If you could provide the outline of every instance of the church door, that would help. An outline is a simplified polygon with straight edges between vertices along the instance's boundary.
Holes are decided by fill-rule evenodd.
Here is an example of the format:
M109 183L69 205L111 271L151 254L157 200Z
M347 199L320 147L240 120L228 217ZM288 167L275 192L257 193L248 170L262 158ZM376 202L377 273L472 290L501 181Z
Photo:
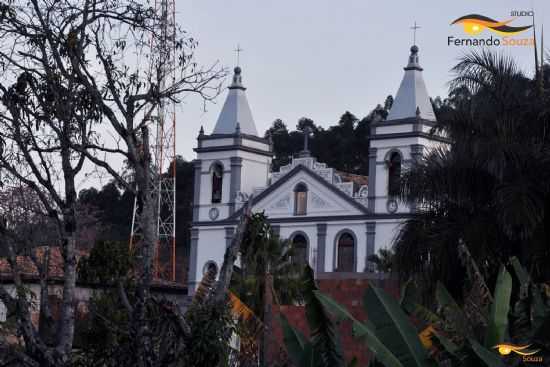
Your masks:
M336 271L341 272L354 272L355 254L355 246L354 239L351 234L347 233L343 233L340 237L338 241L337 248L337 258L338 262Z

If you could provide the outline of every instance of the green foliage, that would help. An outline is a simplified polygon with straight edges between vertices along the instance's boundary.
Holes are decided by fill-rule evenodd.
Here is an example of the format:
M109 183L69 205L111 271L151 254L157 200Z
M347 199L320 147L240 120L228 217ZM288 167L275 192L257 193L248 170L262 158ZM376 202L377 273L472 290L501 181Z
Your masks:
M266 291L276 304L288 304L301 301L300 264L291 261L294 253L291 243L287 240L283 240L274 235L265 215L261 213L255 213L251 217L241 245L241 267L234 273L231 284L231 289L260 319L264 321L264 314ZM268 275L273 280L271 285L268 281Z
M369 320L363 322L356 319L342 306L318 290L314 291L315 298L339 321L349 319L352 323L352 333L355 338L365 341L367 346L375 355L374 365L397 366L485 366L490 367L503 365L504 361L494 348L498 343L517 342L517 338L510 339L514 325L508 321L513 318L510 310L513 298L513 278L507 271L505 266L501 266L487 314L488 324L483 326L481 335L477 332L479 327L477 315L465 312L440 281L436 286L437 313L418 303L420 297L413 281L409 281L403 287L400 302L377 287L371 285L366 291L363 303ZM539 330L550 323L550 307L541 299L544 308L539 311L545 316L545 323L533 322L539 329L529 331L528 336L540 334ZM526 272L516 259L512 258L510 262L522 283L530 282ZM430 330L431 344L428 352L419 339L419 330ZM524 337L522 343L544 345L538 338ZM532 301L528 310L521 309L529 315L536 306ZM408 315L414 317L416 325L411 322ZM523 296L520 301L524 302L527 298ZM482 305L486 300L478 299ZM478 264L471 264L473 270ZM510 362L515 356L510 356ZM530 321L536 320L531 316Z
M77 356L77 366L124 366L127 358L128 358L123 351L131 348L131 342L127 328L130 316L122 304L116 293L112 291L95 293L90 300L89 313L85 320L78 320L75 325L77 333L75 337L75 343L81 351Z
M382 290L371 285L365 292L364 301L364 306L368 313L370 319L376 329L376 334L386 347L394 353L400 361L404 367L411 366L428 366L434 364L429 362L427 354L418 337L417 332L404 313L396 300Z
M469 340L471 347L474 352L484 364L488 367L502 367L503 362L499 356L487 348L480 345L475 339L471 338Z
M224 366L230 354L230 340L235 327L230 305L226 300L218 302L211 297L216 277L216 268L211 268L205 275L199 286L194 298L185 315L180 315L179 306L168 300L152 297L145 306L147 327L153 336L152 341L155 355L151 356L157 365L168 366ZM90 311L87 318L77 322L77 345L79 349L74 361L75 366L119 367L136 365L137 350L132 336L133 326L132 313L126 308L121 291L116 285L94 293L90 301ZM129 260L127 244L101 242L96 246L80 270L80 274L90 281L114 284L121 280L125 285L129 303L135 305L135 286L127 278L129 263L123 260Z
M516 257L509 259L519 284L519 294L515 297L516 301L511 308L510 319L510 333L513 338L524 343L534 341L542 345L548 346L550 338L548 327L550 324L550 299L542 290L543 285L534 283L527 272Z
M305 345L310 341L306 341L306 337L298 330L294 328L289 324L288 320L284 314L280 314L280 320L283 332L283 340L285 345L287 349L288 354L293 363L297 366L302 366L305 353Z
M229 344L234 327L234 321L231 314L228 302L210 302L199 306L195 305L191 306L186 315L186 319L190 328L190 332L188 336L185 340L185 352L181 355L181 366L223 366L227 362L230 352Z
M343 355L335 326L325 308L322 304L316 297L314 292L318 289L315 283L313 269L306 265L304 272L304 296L306 304L306 316L311 333L312 350L314 355L319 355L323 364L320 366L325 366L338 367L343 365Z
M392 250L390 249L381 248L377 254L373 254L369 256L367 260L375 264L377 272L391 273L393 268L393 257L394 255Z
M533 311L535 307L535 302L530 301L525 292L528 286L537 289L535 285L531 283L527 274L516 258L511 258L510 263L521 285L520 287L513 288L513 279L504 266L501 266L495 285L494 293L486 317L488 324L482 325L481 334L473 330L478 324L479 320L472 314L464 312L441 283L438 284L436 293L443 321L432 325L436 328L434 339L454 360L454 365L467 366L480 362L487 366L499 366L503 363L500 356L494 351L495 344L512 343L524 345L531 344L545 345L542 341L533 336L538 334L543 327L541 323L534 322ZM537 298L542 302L542 312L548 321L550 307L544 304L539 294ZM444 355L438 354L438 360L444 360ZM478 303L483 304L484 300L478 298ZM516 295L512 292L516 288Z
M357 320L341 305L328 296L319 291L314 291L317 298L334 316L338 320L348 320L352 321L352 328L353 336L359 340L363 341L376 356L380 362L388 366L394 366L398 367L402 365L398 358L383 344L376 334L375 326L369 321L361 322Z
M336 331L336 326L330 317L326 309L316 295L318 290L313 277L313 270L308 266L305 267L303 277L303 289L306 306L306 314L311 336L308 341L304 335L290 325L283 314L280 319L286 348L293 363L298 367L344 367L344 360L339 338Z
M128 276L133 263L133 256L129 249L128 243L123 242L103 241L99 241L92 249L89 256L81 258L78 264L78 277L80 281L101 284L113 284L116 280L124 279Z
M460 340L472 335L472 326L467 319L466 315L448 291L442 283L438 282L436 290L436 298L439 310L446 323L446 331L451 333Z
M498 275L497 282L495 288L495 293L494 298L489 315L489 323L486 336L485 346L492 347L505 341L508 324L508 316L510 308L510 304L512 291L512 279L503 264Z
M419 209L403 228L396 242L396 267L404 279L414 276L420 276L433 286L438 279L454 294L458 293L465 270L459 256L459 244L464 243L481 266L479 270L490 283L495 282L500 264L505 262L512 256L517 256L528 268L537 281L550 279L549 267L541 265L550 261L547 245L550 234L550 137L547 133L550 111L547 107L550 89L546 88L541 95L537 89L536 83L515 64L512 58L487 51L466 54L453 70L456 76L452 82L449 98L440 104L438 114L439 123L453 142L450 149L436 150L403 175L402 201L422 203ZM432 286L427 291L431 297L435 290Z
M416 285L411 279L402 286L400 302L400 306L407 314L412 316L419 320L426 325L441 325L442 321L440 317L429 309L421 304L420 297Z
M315 293L318 300L339 319L352 320L352 328L354 337L358 339L363 340L376 357L376 361L386 366L432 366L433 362L429 360L426 351L421 344L415 329L394 299L383 291L371 285L365 293L364 305L370 321L361 322L357 320L343 307L329 297L319 292Z
M98 240L115 241L128 241L134 198L131 193L121 191L113 181L103 186L100 190L93 188L84 189L79 192L79 204L85 206L91 207L99 212L99 220L102 225L102 231L96 235Z

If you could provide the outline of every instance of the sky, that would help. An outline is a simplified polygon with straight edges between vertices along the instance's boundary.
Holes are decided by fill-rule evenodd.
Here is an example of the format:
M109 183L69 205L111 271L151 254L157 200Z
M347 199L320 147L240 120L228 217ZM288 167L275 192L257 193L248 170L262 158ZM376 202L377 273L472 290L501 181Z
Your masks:
M217 62L232 70L236 63L235 49L238 43L244 51L240 55L240 64L248 98L258 130L261 134L279 117L293 130L299 118L306 116L325 127L335 124L343 113L348 110L360 118L366 115L389 94L395 95L403 74L413 40L413 32L410 28L416 20L420 27L417 32L417 43L420 48L420 62L424 69L424 76L430 96L446 96L452 67L461 55L476 48L447 45L447 37L468 38L459 25L449 25L453 20L468 14L476 13L498 20L510 19L510 11L535 9L537 26L544 23L550 31L550 4L549 0L462 0L458 1L434 0L401 1L335 0L176 0L176 20L199 42L195 58L200 64L207 65ZM189 96L177 108L177 153L190 160L194 158L193 150L201 124L207 134L212 132L227 93L225 88L214 104L208 104L205 109L200 99ZM533 47L493 47L494 50L512 55L521 67L530 72L533 68ZM531 18L518 18L511 26L530 25ZM514 37L524 38L533 36L528 32ZM492 33L485 31L482 38L488 38ZM230 82L231 72L224 84Z

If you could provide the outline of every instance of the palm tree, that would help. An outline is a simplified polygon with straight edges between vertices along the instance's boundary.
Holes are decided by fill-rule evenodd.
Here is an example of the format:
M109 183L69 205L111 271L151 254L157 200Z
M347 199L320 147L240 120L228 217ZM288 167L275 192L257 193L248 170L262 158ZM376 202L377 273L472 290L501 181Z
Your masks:
M241 245L241 259L240 268L234 272L231 284L231 289L243 303L249 307L255 315L264 325L260 346L260 360L265 362L266 345L269 343L271 319L271 304L291 304L302 300L300 277L301 265L292 261L294 254L291 242L287 240L282 240L275 234L267 221L267 217L262 213L257 213L252 215Z
M541 91L536 80L527 77L509 57L484 51L465 55L453 69L456 76L451 83L451 97L440 111L438 129L444 129L453 142L450 149L437 149L403 176L401 191L402 200L416 203L419 207L417 213L404 224L395 244L395 264L401 276L422 275L434 286L436 280L441 280L452 290L461 289L459 273L464 271L457 247L463 242L479 263L481 270L493 282L496 278L499 263L512 256L516 256L531 268L534 277L549 279L550 273L541 265L550 259L550 252L547 247L550 236L550 111L548 107L550 96L547 83Z
M391 273L393 268L393 261L394 254L392 250L390 249L381 248L377 254L373 254L369 256L367 260L375 264L377 272Z

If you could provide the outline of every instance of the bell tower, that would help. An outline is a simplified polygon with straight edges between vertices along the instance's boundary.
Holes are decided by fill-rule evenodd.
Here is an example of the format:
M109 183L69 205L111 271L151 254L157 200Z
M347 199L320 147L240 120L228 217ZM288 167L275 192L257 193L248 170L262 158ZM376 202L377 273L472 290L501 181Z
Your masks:
M202 127L197 138L197 146L194 150L197 155L194 165L193 225L191 239L189 278L189 289L193 290L202 277L204 264L213 264L219 267L222 263L227 239L233 235L225 222L236 210L238 196L247 197L254 193L254 189L263 188L268 184L269 172L273 153L271 143L266 139L259 137L242 81L242 69L236 66L226 99L212 133L207 135ZM224 227L227 235L219 237L219 233L224 233Z
M423 70L419 62L419 46L413 45L410 49L410 53L403 77L391 109L386 120L376 122L371 125L371 136L369 156L369 176L368 209L381 219L375 223L376 243L376 248L389 247L398 230L399 225L407 215L415 211L415 207L402 202L398 198L400 190L401 175L416 161L421 159L427 152L441 145L446 145L450 142L445 136L431 131L436 124L436 118L423 77Z

